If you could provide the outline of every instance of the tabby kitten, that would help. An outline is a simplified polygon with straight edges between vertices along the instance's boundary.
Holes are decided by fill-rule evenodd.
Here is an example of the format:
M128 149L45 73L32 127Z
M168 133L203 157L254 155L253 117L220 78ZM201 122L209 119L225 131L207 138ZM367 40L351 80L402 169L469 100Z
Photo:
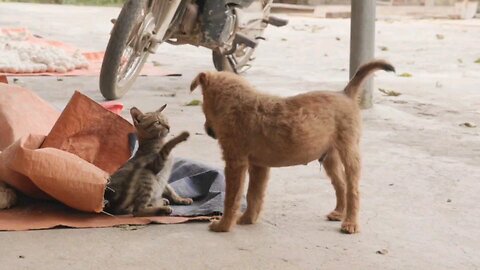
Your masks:
M105 194L106 203L105 212L113 214L132 214L136 216L169 215L173 210L167 204L169 199L174 204L190 205L193 199L180 197L168 183L173 163L173 159L169 155L172 149L178 144L187 140L189 133L184 132L165 143L164 140L169 132L168 120L160 113L165 109L165 105L155 112L142 113L139 109L133 107L130 111L137 134L139 144L139 148L133 157L113 174L110 177ZM155 197L160 191L167 200L156 201Z

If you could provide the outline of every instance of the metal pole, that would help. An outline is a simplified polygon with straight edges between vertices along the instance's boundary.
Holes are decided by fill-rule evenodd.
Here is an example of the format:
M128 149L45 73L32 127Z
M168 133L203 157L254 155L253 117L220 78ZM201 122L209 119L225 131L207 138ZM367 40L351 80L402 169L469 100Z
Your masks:
M364 63L374 58L375 30L375 17L376 12L375 8L376 4L376 0L352 0L351 9L350 61L350 78L352 78L359 66ZM373 83L373 79L369 79L365 84L360 103L361 107L364 109L372 107Z

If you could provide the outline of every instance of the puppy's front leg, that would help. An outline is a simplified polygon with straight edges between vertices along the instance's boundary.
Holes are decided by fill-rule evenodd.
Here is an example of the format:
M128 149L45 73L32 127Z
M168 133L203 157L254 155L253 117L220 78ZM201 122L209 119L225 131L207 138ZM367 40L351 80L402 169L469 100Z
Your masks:
M249 167L249 183L247 197L247 208L243 215L238 219L237 224L252 224L256 223L261 211L263 205L265 193L269 176L270 167L257 166L252 164Z
M245 175L247 167L247 161L231 160L225 159L226 165L225 169L226 185L226 191L224 205L224 212L222 218L218 221L213 221L210 225L210 230L217 232L228 232L232 227L235 223L236 219L236 214L239 208L242 194L243 194L243 190Z

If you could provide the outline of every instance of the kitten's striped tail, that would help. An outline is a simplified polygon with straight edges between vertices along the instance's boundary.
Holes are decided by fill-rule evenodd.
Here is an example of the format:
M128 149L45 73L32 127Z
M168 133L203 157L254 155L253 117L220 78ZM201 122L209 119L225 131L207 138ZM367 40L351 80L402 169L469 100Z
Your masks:
M344 91L346 95L355 100L357 99L362 85L366 78L374 72L378 70L382 70L391 72L395 72L395 68L389 63L383 60L375 60L365 64L360 67L345 88Z

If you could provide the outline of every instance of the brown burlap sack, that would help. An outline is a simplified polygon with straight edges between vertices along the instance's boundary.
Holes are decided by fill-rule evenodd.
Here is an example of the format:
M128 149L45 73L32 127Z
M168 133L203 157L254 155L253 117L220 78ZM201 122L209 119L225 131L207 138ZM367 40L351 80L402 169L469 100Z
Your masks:
M13 156L8 158L10 161L7 166L17 172L28 177L33 183L33 184L53 198L72 208L83 211L90 212L101 212L103 208L103 197L106 184L109 175L103 170L73 154L58 149L50 148L42 148L38 149L38 147L44 140L46 136L38 135L31 135L21 138L17 144L18 146Z
M39 97L33 92L27 89L12 85L0 83L0 151L6 148L23 136L30 134L38 134L47 135L60 115L60 112L56 111L52 106Z
M107 110L97 103L80 93L76 91L73 96L42 145L41 148L50 147L60 149L74 154L104 170L110 174L114 172L129 159L131 153L128 142L128 134L134 132L134 128L129 122L118 115Z

